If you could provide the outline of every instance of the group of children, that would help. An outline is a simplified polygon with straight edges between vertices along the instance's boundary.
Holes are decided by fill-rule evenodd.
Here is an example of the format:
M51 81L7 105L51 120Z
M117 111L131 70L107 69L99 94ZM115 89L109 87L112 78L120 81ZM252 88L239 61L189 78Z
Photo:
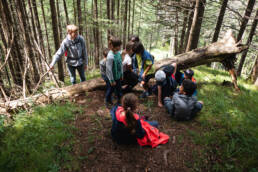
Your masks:
M101 75L106 84L105 104L108 106L113 105L112 94L114 91L118 99L116 105L111 110L112 119L113 123L111 132L112 134L112 138L118 143L126 143L137 142L141 145L148 145L155 147L160 144L164 144L169 140L169 136L163 133L159 132L157 128L158 124L156 121L149 121L135 113L137 106L137 98L133 93L125 94L122 99L122 94L125 93L131 92L133 87L139 83L144 89L144 91L140 97L145 98L152 94L156 94L158 98L157 106L161 107L164 105L170 115L177 120L189 120L196 116L197 112L201 110L203 106L203 102L197 100L196 82L193 76L194 72L190 69L188 69L182 73L177 70L177 64L175 63L161 67L156 73L153 66L154 62L154 57L147 51L145 49L138 36L132 36L126 45L126 49L120 52L122 41L116 37L110 36L108 40L108 47L103 52L104 57L100 64ZM148 83L151 78L155 78L156 83L151 87ZM121 86L125 86L124 90ZM121 102L122 106L118 106ZM179 85L179 89L176 87Z

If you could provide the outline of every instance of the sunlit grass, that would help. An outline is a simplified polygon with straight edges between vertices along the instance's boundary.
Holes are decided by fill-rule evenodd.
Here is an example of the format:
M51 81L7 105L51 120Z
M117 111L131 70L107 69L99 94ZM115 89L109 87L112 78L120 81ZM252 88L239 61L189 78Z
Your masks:
M218 160L214 162L207 167L205 164L196 162L202 168L206 168L212 171L245 171L258 169L258 125L258 91L253 85L249 84L243 79L239 77L238 82L241 92L236 92L232 86L223 86L222 84L223 80L232 82L229 74L225 71L218 71L202 66L201 66L194 69L196 78L199 86L198 89L198 99L203 100L204 102L204 107L197 120L201 125L203 132L199 135L192 135L196 144L203 145L207 153L215 156Z

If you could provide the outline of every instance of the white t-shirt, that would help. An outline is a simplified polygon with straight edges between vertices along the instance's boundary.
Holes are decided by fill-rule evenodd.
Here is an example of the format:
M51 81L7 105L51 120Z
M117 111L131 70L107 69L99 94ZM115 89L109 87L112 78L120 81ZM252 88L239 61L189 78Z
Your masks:
M130 56L128 55L130 54L126 54L122 63L123 65L123 70L125 73L126 69L126 65L132 65L132 60Z

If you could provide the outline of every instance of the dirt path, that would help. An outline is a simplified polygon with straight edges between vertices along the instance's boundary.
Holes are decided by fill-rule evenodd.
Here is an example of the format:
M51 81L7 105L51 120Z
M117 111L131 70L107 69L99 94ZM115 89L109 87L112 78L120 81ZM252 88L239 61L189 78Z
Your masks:
M77 97L75 101L83 107L84 111L83 115L78 116L76 120L76 128L78 128L78 132L77 136L78 142L75 147L76 156L79 157L80 161L79 167L80 171L86 171L101 172L105 171L110 172L124 172L171 171L191 171L195 157L199 155L200 149L193 142L188 132L192 130L197 130L197 124L195 121L180 123L173 120L167 115L164 108L158 108L155 103L156 103L155 97L150 97L144 100L140 100L140 104L138 110L141 112L140 115L146 115L150 116L150 120L157 120L159 123L159 129L170 136L170 141L166 144L153 149L149 147L141 147L137 145L132 145L128 146L122 145L118 145L112 141L110 133L112 123L109 111L104 105L104 91L95 91L86 94L88 95Z

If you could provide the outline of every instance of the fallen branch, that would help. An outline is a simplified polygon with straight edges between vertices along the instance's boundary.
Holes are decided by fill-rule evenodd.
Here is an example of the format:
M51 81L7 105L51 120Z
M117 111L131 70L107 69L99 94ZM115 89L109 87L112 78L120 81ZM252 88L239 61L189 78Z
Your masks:
M51 69L50 68L50 66L46 59L46 56L45 58L41 50L40 49L40 48L36 41L34 39L35 46L36 44L37 49L42 57L48 69ZM60 88L60 86L55 76L52 72L51 70L48 70L47 73L49 72L52 77L53 80L57 88Z
M0 71L1 72L3 68L6 64L9 58L11 50L12 50L13 42L14 42L14 38L13 29L12 32L12 39L10 44L10 48L7 48L7 54L5 60L5 62L4 62L2 66L1 64Z

